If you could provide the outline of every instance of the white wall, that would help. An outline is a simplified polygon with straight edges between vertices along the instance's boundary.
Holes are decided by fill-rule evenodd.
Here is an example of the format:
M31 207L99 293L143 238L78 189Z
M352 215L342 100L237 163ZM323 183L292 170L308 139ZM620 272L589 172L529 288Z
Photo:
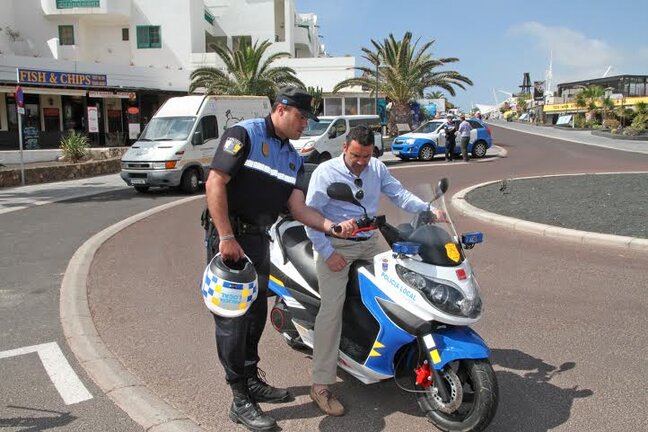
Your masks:
M0 81L16 82L16 69L19 68L62 71L67 72L90 73L107 75L108 87L140 88L159 89L174 91L187 91L189 83L189 71L185 69L174 69L138 67L100 63L94 63L63 61L48 59L18 56L1 56L0 61Z

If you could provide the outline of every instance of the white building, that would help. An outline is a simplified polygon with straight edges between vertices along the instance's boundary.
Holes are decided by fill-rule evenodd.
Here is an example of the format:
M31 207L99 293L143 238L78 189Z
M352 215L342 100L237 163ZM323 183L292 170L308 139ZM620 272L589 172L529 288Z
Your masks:
M319 87L328 93L336 83L354 75L355 57L328 57L320 41L316 15L296 13L294 0L2 0L0 19L0 150L18 149L16 102L14 94L17 83L23 88L26 112L23 120L26 148L56 148L63 130L75 129L88 132L95 145L120 145L133 138L166 98L188 92L190 71L202 66L223 67L210 45L220 43L236 49L244 39L249 42L273 40L269 53L288 52L294 57L280 62L297 70L297 76L308 86ZM366 100L339 97L328 104L328 111L365 111L369 109Z

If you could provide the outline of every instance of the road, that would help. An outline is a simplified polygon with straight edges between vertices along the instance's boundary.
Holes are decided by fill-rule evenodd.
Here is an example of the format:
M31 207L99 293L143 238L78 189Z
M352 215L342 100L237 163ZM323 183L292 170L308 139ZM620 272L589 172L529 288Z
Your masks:
M602 247L585 247L495 227L466 217L455 217L459 231L484 230L487 241L469 253L478 275L486 306L485 318L475 327L490 344L500 386L501 403L490 431L619 431L648 429L646 389L648 385L646 295L648 255ZM213 324L198 293L198 281L204 265L201 230L198 224L201 202L194 201L157 214L122 231L104 244L92 265L89 282L90 307L100 336L131 373L148 383L150 388L207 430L240 430L225 417L231 394L223 384L223 372L217 360L213 339ZM348 415L336 419L323 417L308 399L310 354L289 349L269 325L261 343L262 366L273 384L290 387L298 399L287 405L264 405L264 409L289 431L336 430L425 430L431 428L420 415L412 398L399 392L392 381L366 387L341 371L335 389L348 406ZM473 184L505 178L562 173L646 170L648 156L549 139L493 127L497 144L508 150L508 157L487 163L399 163L390 167L407 187L447 175L451 182L450 194Z
M142 431L141 427L116 406L86 375L69 349L61 328L59 314L59 293L62 278L70 258L86 239L104 228L132 215L181 197L174 194L160 193L143 196L124 186L121 190L61 202L49 203L57 198L57 192L36 196L37 204L46 201L50 204L34 206L34 196L31 204L15 190L2 191L2 196L13 195L12 203L17 207L6 205L0 215L2 238L0 245L0 361L0 429L11 431L42 430L93 431ZM77 376L82 386L74 386L74 380L64 382L59 391L51 381L67 370L65 364L72 368L72 377ZM52 363L49 373L45 368L41 356Z

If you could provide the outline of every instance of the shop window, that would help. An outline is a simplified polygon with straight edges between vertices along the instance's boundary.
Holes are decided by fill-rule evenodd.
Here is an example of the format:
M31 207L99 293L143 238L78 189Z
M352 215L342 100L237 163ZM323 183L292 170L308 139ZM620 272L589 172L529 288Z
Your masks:
M129 41L129 28L122 28L122 41Z
M59 37L59 43L61 46L68 45L75 45L74 34L74 27L71 25L58 25Z
M161 30L160 26L137 26L137 45L138 49L155 48L161 48Z
M367 115L372 115L376 113L375 106L375 99L373 98L360 98L360 114Z
M60 123L59 119L60 117L60 113L59 108L53 107L43 108L44 126L44 130L48 132L55 131L60 131Z
M356 97L346 97L348 98L344 98L345 112L346 115L357 115L358 113L358 108L357 106L358 102L358 98Z
M342 115L342 98L324 98L324 116L333 116Z

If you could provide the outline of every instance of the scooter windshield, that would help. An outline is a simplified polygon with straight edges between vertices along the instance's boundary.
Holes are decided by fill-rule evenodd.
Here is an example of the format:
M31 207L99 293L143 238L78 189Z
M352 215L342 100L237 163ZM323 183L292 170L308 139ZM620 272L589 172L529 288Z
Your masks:
M444 195L441 191L433 192L431 185L414 187L413 193L425 201L429 200L429 209L413 215L409 214L410 221L396 225L403 240L420 244L419 255L424 262L440 266L452 267L462 263L465 257L445 202ZM441 212L442 217L438 218L435 213ZM400 221L404 220L404 215L399 215Z

